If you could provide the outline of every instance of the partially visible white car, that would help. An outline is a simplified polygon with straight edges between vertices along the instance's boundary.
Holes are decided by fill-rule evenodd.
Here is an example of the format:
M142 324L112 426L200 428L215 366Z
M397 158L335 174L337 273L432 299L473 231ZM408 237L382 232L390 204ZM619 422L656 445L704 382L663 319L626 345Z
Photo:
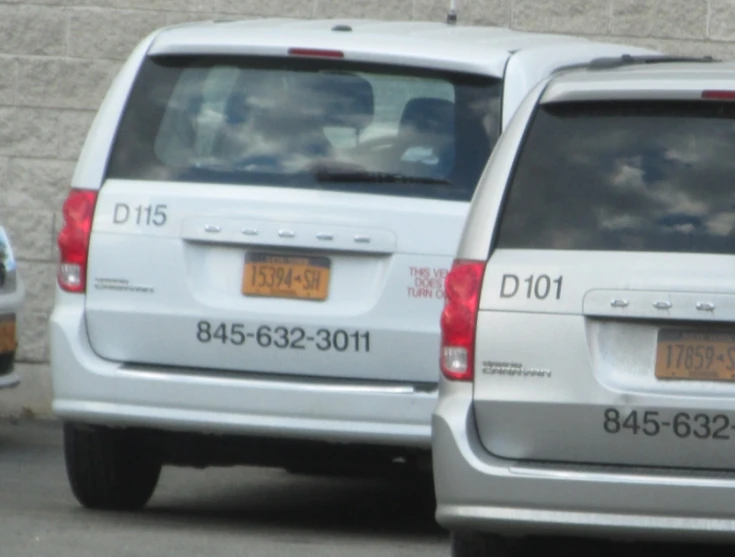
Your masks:
M0 389L15 387L20 383L19 375L14 369L15 358L17 346L17 327L18 317L23 307L25 299L25 293L24 286L18 272L10 239L4 227L0 226Z
M580 38L421 22L251 20L238 22L191 24L160 30L141 43L119 73L89 133L64 209L65 225L59 236L61 259L56 305L50 323L54 411L65 423L66 458L71 484L82 505L101 508L140 507L153 492L162 463L199 466L239 463L321 471L357 463L373 471L397 460L429 464L432 416L439 377L436 361L444 284L476 184L497 139L530 88L552 72L602 56L649 53L647 49L600 43Z

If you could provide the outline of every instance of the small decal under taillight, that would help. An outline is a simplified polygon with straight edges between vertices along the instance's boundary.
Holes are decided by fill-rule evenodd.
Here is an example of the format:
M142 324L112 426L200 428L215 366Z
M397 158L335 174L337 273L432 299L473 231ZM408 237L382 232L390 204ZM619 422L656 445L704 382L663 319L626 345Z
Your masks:
M63 205L63 212L64 224L58 236L57 241L60 253L60 258L57 278L59 286L67 292L84 293L86 288L86 276L89 244L97 195L97 191L91 190L72 189Z
M450 380L473 381L474 357L476 326L482 282L486 265L484 261L474 261L456 260L445 281L445 304L441 317L441 341L440 364L442 374Z

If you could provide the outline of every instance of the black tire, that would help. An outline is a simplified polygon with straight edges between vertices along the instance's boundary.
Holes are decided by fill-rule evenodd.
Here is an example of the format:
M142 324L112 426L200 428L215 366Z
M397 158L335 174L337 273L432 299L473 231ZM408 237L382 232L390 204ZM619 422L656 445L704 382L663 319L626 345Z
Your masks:
M507 541L499 535L486 535L471 533L466 533L452 532L451 539L451 553L452 557L509 557L511 553Z
M141 440L135 433L125 431L100 428L85 428L70 424L64 424L64 451L67 474L73 494L82 506L89 509L128 511L142 509L151 498L158 482L162 466L161 461Z

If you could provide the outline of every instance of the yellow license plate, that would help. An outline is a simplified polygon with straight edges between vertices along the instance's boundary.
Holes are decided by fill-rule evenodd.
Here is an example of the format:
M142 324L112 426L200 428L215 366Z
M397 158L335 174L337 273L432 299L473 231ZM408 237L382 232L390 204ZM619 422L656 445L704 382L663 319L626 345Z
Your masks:
M0 353L7 353L15 351L17 346L16 327L16 319L15 315L4 315L0 317Z
M288 298L322 301L327 298L330 278L330 259L323 257L309 257L289 256L261 253L248 253L246 257L242 286L242 293L249 296Z
M725 332L678 329L665 329L658 332L655 374L658 379L680 379L714 381L735 381L735 332Z

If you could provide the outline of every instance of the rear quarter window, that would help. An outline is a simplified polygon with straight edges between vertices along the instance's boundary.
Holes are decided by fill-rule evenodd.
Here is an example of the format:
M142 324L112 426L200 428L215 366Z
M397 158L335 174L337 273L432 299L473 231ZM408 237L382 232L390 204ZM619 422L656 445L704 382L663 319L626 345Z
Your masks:
M498 231L496 247L520 249L735 253L735 103L704 101L610 102L579 102L541 105L533 118L515 164Z

